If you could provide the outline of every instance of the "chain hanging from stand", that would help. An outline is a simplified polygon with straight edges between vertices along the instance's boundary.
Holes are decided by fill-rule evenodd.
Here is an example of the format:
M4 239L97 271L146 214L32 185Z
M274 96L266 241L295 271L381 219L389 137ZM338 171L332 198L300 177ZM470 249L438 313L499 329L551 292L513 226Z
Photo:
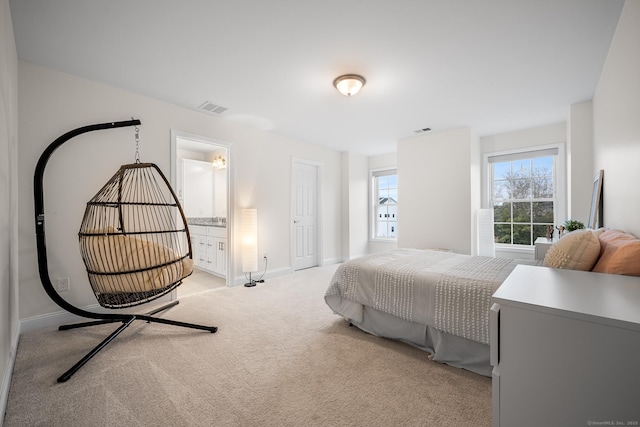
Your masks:
M139 139L140 141L139 132L139 128L136 124L134 128L135 132L135 145L136 143L135 152L135 161L136 165L141 163L140 159L139 148Z

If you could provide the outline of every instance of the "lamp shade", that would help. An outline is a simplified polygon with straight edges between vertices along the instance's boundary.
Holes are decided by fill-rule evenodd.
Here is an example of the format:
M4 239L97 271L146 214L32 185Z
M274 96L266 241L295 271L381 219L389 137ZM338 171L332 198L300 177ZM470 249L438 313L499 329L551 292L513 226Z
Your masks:
M257 209L242 209L241 214L241 232L242 268L242 272L256 272L258 269L258 257L257 234Z

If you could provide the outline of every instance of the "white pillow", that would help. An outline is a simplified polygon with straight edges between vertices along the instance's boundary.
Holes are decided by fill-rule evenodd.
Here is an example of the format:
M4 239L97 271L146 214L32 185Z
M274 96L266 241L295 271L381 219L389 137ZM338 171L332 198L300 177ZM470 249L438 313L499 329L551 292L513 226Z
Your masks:
M587 229L580 229L568 233L551 246L547 252L542 265L549 267L563 269L590 271L597 261L600 254L600 242L594 231Z

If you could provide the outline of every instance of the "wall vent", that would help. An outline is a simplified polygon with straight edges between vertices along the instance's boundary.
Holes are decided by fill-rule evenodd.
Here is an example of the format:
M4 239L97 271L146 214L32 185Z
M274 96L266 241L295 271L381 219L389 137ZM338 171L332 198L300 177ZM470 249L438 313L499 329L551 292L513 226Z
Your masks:
M427 132L431 130L431 128L424 128L416 130L413 132L418 133L422 133Z
M219 105L209 101L205 101L202 105L199 106L199 109L218 115L224 113L228 108Z

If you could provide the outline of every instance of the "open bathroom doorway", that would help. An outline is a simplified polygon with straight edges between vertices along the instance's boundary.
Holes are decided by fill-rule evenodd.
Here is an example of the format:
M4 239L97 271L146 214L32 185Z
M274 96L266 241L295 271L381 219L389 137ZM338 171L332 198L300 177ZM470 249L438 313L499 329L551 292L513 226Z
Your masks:
M182 206L189 226L194 266L194 273L186 279L182 285L178 287L173 298L181 297L233 285L233 225L232 198L233 194L232 151L231 143L175 130L171 130L171 183Z

